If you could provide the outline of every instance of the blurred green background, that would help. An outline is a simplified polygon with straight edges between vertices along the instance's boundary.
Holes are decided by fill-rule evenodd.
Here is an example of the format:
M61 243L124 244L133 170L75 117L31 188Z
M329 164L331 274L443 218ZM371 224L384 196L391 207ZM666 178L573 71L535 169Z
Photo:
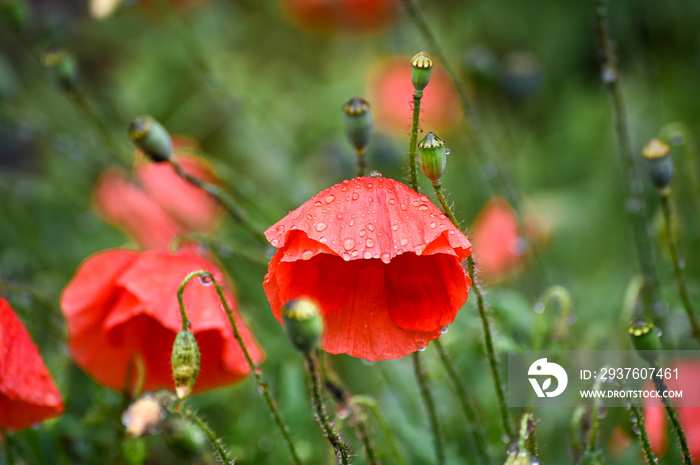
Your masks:
M135 115L151 114L173 133L195 138L227 187L262 228L271 225L319 191L354 175L354 153L344 139L341 105L353 96L372 93L368 81L389 57L402 57L408 70L410 57L429 46L401 7L382 30L313 32L291 20L281 1L213 0L182 8L157 1L121 5L113 15L100 21L90 16L87 2L28 2L24 23L5 23L0 28L0 287L26 324L64 396L67 412L61 417L14 436L20 455L30 464L111 463L120 396L96 384L70 361L65 344L65 327L58 303L59 294L83 259L99 250L130 245L124 235L94 214L90 193L101 170L115 163L114 154L126 165L134 157L126 126ZM517 190L539 214L551 231L537 258L500 283L486 283L499 353L532 346L535 304L549 286L559 283L570 291L575 309L569 336L560 349L629 349L622 306L627 285L639 271L626 209L628 192L618 158L611 104L601 81L589 2L533 1L423 1L417 5L476 102L486 138ZM700 92L700 3L681 1L628 0L610 3L611 30L616 43L635 154L669 122L683 122L691 135L698 133ZM268 355L264 368L305 463L331 463L330 453L313 420L306 393L302 357L291 350L284 331L271 314L261 284L272 249L262 250L228 218L210 240L212 248L237 286L240 309ZM407 464L432 463L432 442L409 359L370 364L342 355L332 360L353 393L374 396L389 420ZM287 451L251 378L237 385L194 397L191 403L222 437L240 465L289 463ZM492 382L483 350L481 325L471 297L443 339L477 401L494 464L506 459ZM493 166L478 162L460 121L438 133L452 150L443 182L466 228L494 193ZM644 179L656 263L667 307L658 307L667 347L695 349L677 293L655 189ZM700 287L700 217L690 179L700 174L685 163L685 146L672 148L677 170L673 188L691 298L698 307ZM462 416L433 347L424 352L448 449L449 463L471 463ZM73 51L79 65L79 90L117 144L118 150L107 147L99 131L40 64L40 54L54 45ZM541 463L571 463L571 408L535 412ZM404 182L409 122L402 128L377 127L369 148L368 167ZM616 426L631 436L631 426L625 409L610 409L603 418L600 445L611 464L640 463L637 443L615 452L609 442ZM126 445L136 450L133 463L190 463L174 456L157 434ZM373 419L371 432L383 464L394 463L381 430ZM351 429L344 429L361 465L366 460ZM678 452L672 446L661 463L678 463ZM409 93L398 110L407 114ZM16 1L1 1L5 14ZM545 319L551 324L557 312L549 309ZM206 455L197 463L214 463Z

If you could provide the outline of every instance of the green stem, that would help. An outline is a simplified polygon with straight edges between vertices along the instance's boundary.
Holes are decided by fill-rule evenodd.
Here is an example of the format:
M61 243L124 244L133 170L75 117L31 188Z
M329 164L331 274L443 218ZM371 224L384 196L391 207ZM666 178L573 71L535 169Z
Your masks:
M642 409L635 405L630 405L628 409L634 420L635 428L633 429L639 440L642 446L643 452L648 465L658 465L651 447L647 433L646 426Z
M519 443L518 441L520 451L528 451L526 444L529 437L530 424L534 421L533 417L531 413L525 413L521 418L519 433Z
M420 356L420 351L413 352L413 361L414 371L419 387L421 396L427 412L433 435L433 439L436 456L437 465L445 465L445 461L444 442L440 431L435 404L429 386L429 379L422 366Z
M668 398L660 395L668 416L673 426L681 447L682 454L685 465L692 465L691 457L685 433L682 427L676 410L672 405ZM667 388L663 379L659 377L655 376L653 378L656 390L660 393L667 391ZM660 367L657 364L654 368L660 371Z
M5 446L7 461L7 465L15 465L16 463L15 455L13 449L13 443L14 439L12 438L10 433L9 433L4 429L0 429L0 439L4 442Z
M536 314L533 338L533 350L537 351L543 348L546 342L544 339L544 319L548 314L547 310L554 299L558 301L561 311L558 321L555 325L554 330L554 339L557 341L566 341L568 329L568 321L571 314L571 297L567 289L559 285L555 285L547 289L540 300L542 307L542 311Z
M700 329L694 315L694 311L690 300L682 270L680 248L677 235L673 227L674 217L671 199L671 192L670 187L659 191L659 195L661 202L666 229L666 238L671 254L680 296L692 329L693 336L700 342Z
M468 270L469 276L472 282L472 288L477 300L477 306L484 330L485 344L497 395L502 420L505 432L509 439L513 439L513 433L505 400L505 397L497 366L497 361L493 344L490 326L486 312L486 305L484 301L482 292L475 278L475 273L473 259L471 255L468 259ZM444 212L455 226L459 229L459 224L451 208L447 204L444 196L442 192L440 181L434 181L433 186Z
M226 450L222 444L222 441L206 423L193 411L181 405L181 413L183 417L194 422L194 423L207 437L210 443L219 456L223 464L231 465L235 462L231 457L230 453Z
M599 412L601 401L599 398L595 398L591 411L591 429L589 435L589 439L587 449L589 452L593 452L596 449L598 433L600 427L600 423ZM593 389L596 391L600 390L602 379L600 376L594 383Z
M233 331L234 336L242 351L252 373L259 391L263 396L276 424L282 435L295 465L301 465L301 461L297 453L289 432L289 428L285 424L282 418L276 403L273 398L268 384L263 375L262 369L255 363L250 354L241 335L231 309L220 285L210 272L204 270L192 272L186 277L181 286L182 290L189 281L195 277L210 279L214 286L225 311ZM178 302L182 309L183 303L183 295L178 290Z
M649 284L649 290L644 299L646 310L652 315L653 306L660 302L660 286L654 262L653 249L647 226L649 222L646 204L643 194L643 185L632 149L627 112L619 80L619 71L616 64L617 60L609 30L605 0L592 0L594 8L594 30L599 50L599 58L602 70L602 79L612 99L615 121L615 126L618 142L618 152L627 185L628 204L635 206L627 209L630 219L641 270Z
M396 461L400 465L405 465L405 462L401 456L393 434L380 409L379 408L376 400L370 397L356 395L351 398L351 402L354 404L360 404L366 406L371 410L385 435L389 446Z
M244 212L236 204L233 199L226 191L219 187L198 178L186 172L173 158L168 161L182 179L195 186L205 191L219 203L235 221L239 224L255 238L257 242L264 246L268 245L265 235L256 227L252 223L246 216Z
M366 422L364 419L360 419L357 423L356 427L357 435L363 444L365 451L368 465L379 465L371 440L368 433L368 427Z
M423 91L415 91L413 95L413 111L411 132L409 146L409 162L410 182L411 188L417 191L419 191L417 173L417 140L420 112L420 108Z
M360 148L358 148L357 150L356 148L356 153L358 172L358 177L366 176L365 175L366 167L365 150Z
M446 349L442 344L440 338L434 340L434 344L438 351L439 357L449 376L454 386L459 402L467 421L467 429L473 440L480 463L485 464L489 463L488 455L485 449L486 444L487 444L483 430L479 426L473 399L467 392L463 382L459 376L455 367L450 358Z
M312 405L315 410L316 416L321 426L324 435L333 449L336 456L343 465L348 465L350 462L348 456L349 447L333 429L327 415L325 406L322 399L319 372L316 359L312 352L307 352L303 354L310 379L311 387Z

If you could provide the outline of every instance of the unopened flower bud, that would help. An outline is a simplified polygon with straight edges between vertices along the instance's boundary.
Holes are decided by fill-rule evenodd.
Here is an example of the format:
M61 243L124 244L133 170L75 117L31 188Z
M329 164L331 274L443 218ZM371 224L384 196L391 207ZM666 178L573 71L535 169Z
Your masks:
M352 146L357 150L364 150L371 138L373 131L373 118L369 103L362 98L356 96L344 104L342 108L344 116L343 116L346 135Z
M645 360L652 365L656 365L658 361L659 355L662 346L658 333L654 328L653 323L649 320L642 318L637 318L630 323L628 328L631 338L633 346L641 358Z
M145 115L135 118L131 123L129 127L129 136L136 146L140 149L154 162L161 162L169 160L172 155L172 143L170 135L167 131L160 123L150 116Z
M174 343L171 359L172 372L177 396L181 399L186 398L191 393L197 379L200 369L200 352L197 343L193 334L190 330L183 330L178 333Z
M673 175L673 164L669 146L657 139L653 139L642 149L642 154L646 160L647 164L647 168L652 184L659 189L667 187L671 182Z
M431 57L425 52L420 52L411 59L412 70L411 75L411 80L415 90L419 92L422 92L429 82L431 74L432 65L433 65Z
M139 437L147 433L152 434L156 433L160 429L160 425L165 416L165 411L161 403L151 394L149 393L142 396L132 403L129 406L122 416L122 422L126 428L126 433L127 437L134 438Z
M64 49L54 49L46 52L42 55L41 60L43 66L51 70L57 81L64 89L71 90L75 89L78 80L77 65L75 58L71 53Z
M429 132L418 144L421 153L420 160L420 166L427 177L434 182L440 180L446 168L446 164L447 150L443 140L436 136L433 132Z
M293 345L299 350L303 352L311 352L318 346L321 335L323 331L323 322L320 314L320 310L317 303L309 298L302 297L291 301L285 304L282 310L282 314L286 330Z
M200 429L189 421L184 418L177 416L171 416L164 423L161 435L171 451L182 458L191 459L198 457L208 449L208 442L206 437Z

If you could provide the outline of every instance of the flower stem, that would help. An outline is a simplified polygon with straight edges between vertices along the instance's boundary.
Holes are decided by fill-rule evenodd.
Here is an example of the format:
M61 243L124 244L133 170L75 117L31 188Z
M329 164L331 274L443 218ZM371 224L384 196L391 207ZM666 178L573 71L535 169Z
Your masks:
M366 166L365 150L362 148L357 148L356 151L357 164L358 172L358 177L360 177L365 176Z
M687 441L686 436L682 427L676 410L672 405L669 399L659 394L666 410L668 416L673 426L681 447L682 454L685 465L692 465L692 462ZM668 391L663 378L655 376L653 378L656 390L662 392ZM660 370L658 365L653 368Z
M633 419L636 427L633 429L637 436L640 442L648 465L655 465L657 464L648 438L644 416L641 408L635 405L630 405L628 408Z
M386 436L387 442L397 463L400 465L405 465L405 462L401 456L392 432L381 411L379 408L376 400L367 396L354 395L351 399L351 403L364 405L370 409L378 421L380 427Z
M599 398L595 398L593 404L591 411L591 429L589 435L589 439L587 449L589 452L593 452L596 449L597 443L598 432L600 427L600 423L599 412L601 401ZM595 382L593 386L593 391L599 391L602 383L602 378L598 377Z
M433 341L438 351L441 361L454 385L455 390L462 409L467 421L467 429L472 436L478 457L479 463L485 464L489 463L488 455L485 449L486 441L483 430L477 425L479 425L475 410L473 398L466 391L464 384L459 376L453 363L452 362L446 349L438 338Z
M409 164L410 182L411 188L417 191L419 191L417 173L417 140L420 112L420 108L423 91L419 91L415 90L413 96L413 102L412 100L413 108L412 123L409 147Z
M176 172L182 179L206 192L218 202L227 212L231 217L247 231L263 246L267 246L268 242L264 234L256 227L252 223L247 217L241 208L236 204L231 196L226 191L219 187L198 178L186 172L177 161L171 158L169 162Z
M682 269L683 269L678 238L673 226L674 222L674 215L671 197L671 188L666 188L658 191L661 202L666 229L666 238L670 250L681 299L692 329L693 336L700 342L700 329L696 320L687 289Z
M486 312L486 306L481 289L475 278L474 262L472 256L468 256L468 270L469 276L472 282L472 288L477 300L477 306L482 323L487 353L494 382L502 420L505 432L509 439L513 439L513 431L510 422L508 410L505 401L505 397L497 365L497 361L493 344L490 326ZM460 227L454 213L447 203L443 194L440 181L435 181L433 184L436 194L445 213L453 224L458 228Z
M263 376L263 370L253 360L240 333L239 329L227 300L221 287L214 277L210 272L201 270L190 273L184 280L178 291L178 302L181 309L184 305L183 298L184 287L189 281L195 277L210 279L214 286L225 311L233 331L234 336L240 347L254 377L258 390L263 396L276 424L282 435L295 465L301 465L301 461L297 454L295 447L290 435L289 430L282 418L276 403L271 394L269 385Z
M310 378L311 388L311 395L312 405L315 410L316 416L321 426L324 435L333 449L336 456L342 465L348 465L350 462L348 456L349 447L334 430L328 417L325 406L322 399L320 376L315 355L311 352L305 352L304 357L307 371Z
M633 206L626 209L630 218L641 270L649 286L644 300L647 311L651 311L653 306L660 302L660 287L656 269L654 265L654 256L648 229L649 219L645 200L643 194L644 187L634 158L629 131L629 126L626 107L619 81L619 71L616 64L617 60L609 30L605 0L592 0L594 9L594 31L598 45L599 59L602 70L602 79L611 97L613 106L618 144L618 152L627 185L628 205Z
M181 405L181 415L185 418L192 421L207 437L212 446L216 451L220 458L222 463L227 465L231 465L235 462L231 457L229 452L223 446L222 441L206 423L193 411Z
M540 300L542 306L540 312L536 314L533 335L533 350L537 351L543 348L545 344L544 328L544 321L551 303L554 299L558 301L561 312L557 321L554 325L554 340L565 343L568 330L568 321L571 314L571 297L567 289L559 285L555 285L547 289Z
M433 439L436 456L437 465L445 465L445 461L444 442L441 434L437 418L437 414L433 397L429 387L429 380L422 366L420 356L420 351L413 352L413 360L414 372L420 389L420 393L428 415L433 435Z

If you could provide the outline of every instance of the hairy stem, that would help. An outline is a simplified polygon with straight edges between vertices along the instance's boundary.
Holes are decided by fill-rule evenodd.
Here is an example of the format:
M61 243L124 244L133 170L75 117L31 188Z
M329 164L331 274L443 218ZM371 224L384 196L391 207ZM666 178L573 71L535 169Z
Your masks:
M419 191L417 172L417 139L420 115L420 108L423 91L418 91L416 90L413 95L413 111L411 131L409 146L409 162L410 184L412 189Z
M653 306L660 302L660 287L657 272L654 266L654 257L648 230L649 219L645 200L643 194L644 187L634 157L629 131L629 126L626 107L619 80L619 71L616 64L617 60L609 30L605 0L592 0L594 9L594 32L598 45L602 79L610 95L613 105L616 132L618 141L618 153L627 186L628 204L627 213L629 215L641 271L649 285L649 292L645 294L645 306L648 312L653 311Z
M686 285L683 273L683 268L679 242L673 226L674 222L674 215L671 197L671 192L670 187L659 191L659 192L666 230L666 239L670 250L680 296L692 330L693 335L700 343L700 329L696 320Z
M657 463L648 438L643 412L641 408L635 405L630 405L628 409L634 421L636 428L633 429L639 440L642 446L645 458L648 465L656 465Z
M400 453L393 434L380 409L379 408L376 400L370 397L356 395L351 398L351 402L354 404L360 404L366 406L371 410L385 435L389 446L396 461L399 465L406 465Z
M413 352L413 360L414 372L419 386L421 397L427 411L432 432L437 465L445 465L445 461L444 442L440 430L434 400L428 384L429 382L427 375L424 370L421 363L420 351Z
M668 417L672 424L677 437L679 441L684 462L685 465L692 465L691 457L685 433L682 427L676 410L672 405L669 399L663 395L659 395L666 410ZM654 376L653 378L656 390L662 393L668 390L662 377ZM658 370L661 369L658 365L654 367Z
M213 448L214 448L223 464L230 465L234 463L234 461L231 457L230 453L223 446L222 441L206 423L193 411L181 405L181 415L185 418L191 421L205 434Z
M214 277L210 272L201 270L190 273L184 280L181 286L181 290L192 279L196 277L210 279L213 285L225 311L233 331L234 336L240 347L244 355L246 361L254 377L258 390L263 396L276 424L282 435L295 465L301 465L301 461L297 453L289 432L289 429L284 422L275 401L272 396L269 385L263 376L262 368L255 363L250 354L241 335L231 309L221 287ZM178 291L178 302L181 307L183 306L183 294Z
M328 417L321 393L321 385L318 366L316 358L312 352L305 352L304 356L306 367L310 378L311 388L311 395L312 405L315 410L316 416L321 426L324 435L333 449L336 456L343 465L347 465L350 463L348 455L349 447L334 430Z

